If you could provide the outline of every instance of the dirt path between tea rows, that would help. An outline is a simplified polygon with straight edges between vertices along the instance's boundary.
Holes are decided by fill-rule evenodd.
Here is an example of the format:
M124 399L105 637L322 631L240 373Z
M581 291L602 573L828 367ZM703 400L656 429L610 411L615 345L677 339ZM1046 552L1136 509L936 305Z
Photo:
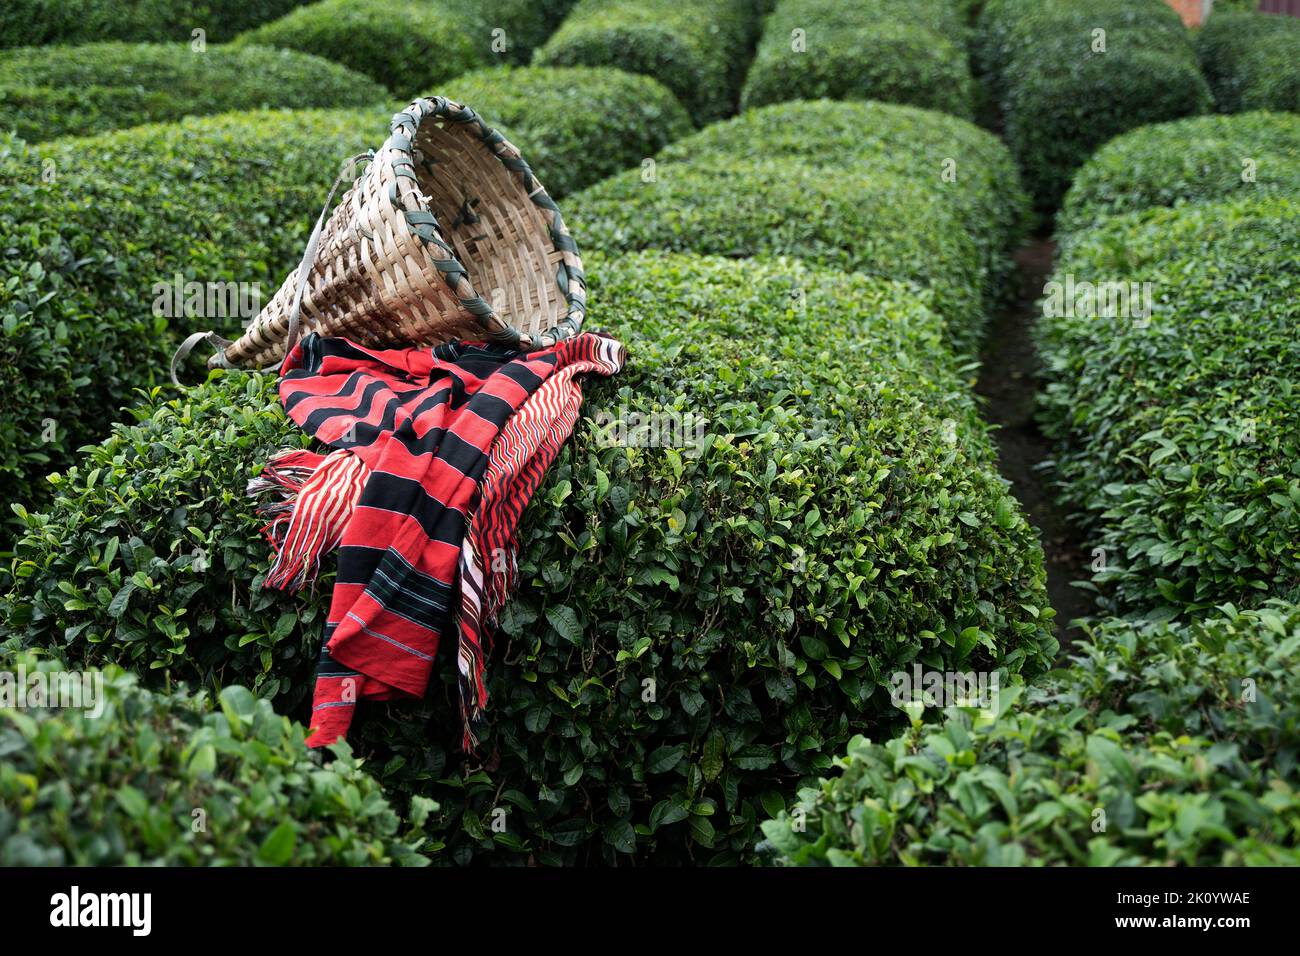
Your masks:
M1013 492L1040 536L1046 559L1049 599L1057 614L1058 636L1064 653L1082 633L1069 622L1095 612L1088 593L1072 586L1071 582L1088 579L1088 553L1078 532L1068 522L1066 512L1055 503L1047 474L1038 466L1051 455L1051 446L1034 421L1034 401L1040 387L1038 355L1031 336L1038 300L1053 262L1055 242L1039 237L1020 250L1015 257L1022 283L1017 298L992 318L981 357L982 363L976 390L984 402L983 415L994 426L1001 474L1011 482Z

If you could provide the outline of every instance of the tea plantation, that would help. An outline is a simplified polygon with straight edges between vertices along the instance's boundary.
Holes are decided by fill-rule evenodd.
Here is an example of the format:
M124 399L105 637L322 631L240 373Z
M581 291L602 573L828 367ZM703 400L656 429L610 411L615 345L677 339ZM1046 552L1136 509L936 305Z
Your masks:
M97 675L98 706L58 708L0 695L0 865L180 865L1273 866L1300 862L1300 123L1300 19L1229 9L1190 31L1163 0L442 0L112 4L22 0L0 15L0 675ZM465 102L514 144L559 207L582 255L592 328L621 340L629 360L618 376L585 379L582 415L521 516L515 585L490 642L487 722L474 753L462 750L455 653L443 646L424 700L362 701L346 744L304 746L336 562L298 594L263 587L273 556L249 482L279 450L315 446L282 410L275 368L204 371L196 354L172 385L167 362L182 337L205 328L235 338L297 266L323 199L344 160L384 142L391 114L417 95ZM1021 359L1012 327L1031 354L1025 417L1043 453L1017 465L989 382L1010 382ZM1055 597L1061 567L1080 567L1088 616L1070 622ZM993 695L921 693L911 675L959 675ZM626 422L672 421L681 441L629 441ZM1016 301L1035 255L1051 270L1038 302ZM1063 516L1064 537L1041 526L1044 506Z

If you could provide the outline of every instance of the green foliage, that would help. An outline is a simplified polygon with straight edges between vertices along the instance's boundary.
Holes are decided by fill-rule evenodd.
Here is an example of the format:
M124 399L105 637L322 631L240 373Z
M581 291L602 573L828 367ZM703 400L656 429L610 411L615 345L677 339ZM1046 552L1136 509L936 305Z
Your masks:
M556 31L577 0L453 0L475 14L490 41L496 39L495 30L502 30L506 48L502 54L507 62L521 65L527 63L535 49L541 46Z
M1300 116L1258 112L1229 116L1205 116L1149 126L1127 133L1104 145L1078 172L1057 219L1059 231L1067 233L1098 223L1104 216L1185 202L1225 199L1267 193L1300 194Z
M320 0L240 35L234 42L294 49L332 60L378 80L399 97L410 98L428 91L431 86L491 62L491 35L478 22L476 16L453 0Z
M47 519L21 512L29 530L15 569L20 588L2 616L7 630L33 625L33 633L58 638L79 660L120 663L138 670L171 670L184 680L248 684L259 694L292 706L300 703L307 687L278 683L275 674L302 675L313 661L326 608L310 604L294 612L279 594L260 589L261 574L268 564L268 547L243 490L254 468L283 446L307 444L275 404L273 379L257 375L232 375L217 388L197 389L170 405L156 388L147 404L130 412L140 423L114 426L114 435L90 450L81 467L54 478L56 495ZM87 549L76 557L64 548L77 540Z
M1215 12L1196 37L1196 50L1219 110L1228 113L1257 110L1300 111L1300 20L1290 16L1251 13Z
M960 218L962 229L978 248L986 276L986 288L998 294L1011 284L1006 281L1013 268L1008 252L1016 247L1028 227L1028 200L1020 188L1015 162L998 137L967 122L935 111L887 103L815 101L746 111L743 115L711 126L666 148L659 158L664 163L734 155L736 142L762 142L764 157L813 164L832 176L843 176L843 168L869 164L872 170L911 175L915 179L941 187L946 205Z
M762 824L767 850L778 865L1209 865L1300 865L1300 777L1297 773L1300 717L1300 614L1292 605L1241 614L1229 605L1223 615L1189 629L1111 622L1078 647L1070 665L1016 702L1004 688L1001 714L993 720L952 708L941 724L919 724L879 744L857 736L836 764L841 773L801 792L793 808Z
M0 52L0 128L32 142L68 135L82 135L180 117L271 106L292 108L391 105L386 89L363 76L331 62L292 51L251 47L237 50L216 45L199 54L184 44L144 44L100 43L83 46L31 48Z
M204 30L206 42L223 41L248 28L277 17L299 5L303 0L126 0L6 0L0 8L0 47L11 47L84 43L103 41L143 41L192 40L194 29Z
M995 470L993 447L943 340L943 324L898 283L807 268L799 262L736 263L655 253L588 261L603 325L626 342L633 360L616 380L588 383L589 407L523 519L520 590L507 608L491 665L487 769L460 759L452 661L444 657L428 702L378 705L359 714L361 745L389 788L436 797L445 809L436 825L456 863L492 850L551 863L639 857L664 861L742 859L755 838L760 803L829 765L830 754L889 712L883 682L903 665L996 667L1033 674L1055 655L1038 540ZM154 676L243 684L289 708L304 706L331 582L297 598L259 589L269 558L244 487L256 464L281 445L302 439L276 409L268 381L235 372L170 402L157 397L63 477L48 515L27 515L0 621L26 643L58 643L76 660L118 659ZM635 425L635 416L696 415L703 428L698 448L626 447L615 442L601 414ZM484 823L497 805L509 811L506 833L494 833Z
M800 102L766 107L697 134L668 148L656 164L654 182L636 170L610 178L571 199L566 216L585 246L613 252L657 248L741 257L791 255L817 264L916 282L929 289L937 310L951 323L953 340L962 352L973 352L982 329L985 297L997 287L1007 250L1018 236L1023 200L1008 153L992 137L959 120L886 104ZM736 155L736 142L763 142L764 148L753 157ZM956 181L944 176L950 162Z
M549 66L608 66L653 77L669 88L690 111L696 124L705 124L733 112L746 66L753 22L738 0L580 0L559 29L534 56L533 64Z
M556 199L594 183L615 172L636 166L668 143L691 132L691 119L674 96L654 79L605 68L496 68L468 74L440 86L439 93L471 106L488 122L517 144L549 193Z
M0 258L0 478L7 500L34 502L49 493L40 476L65 462L75 448L104 434L114 411L132 398L133 389L164 379L167 357L177 334L210 327L229 334L239 330L241 318L204 309L200 315L155 315L156 283L171 287L178 272L187 283L259 283L265 303L297 260L339 161L383 140L386 112L303 112L230 115L113 133L86 140L58 140L33 148L0 139L0 246L7 254Z
M928 0L866 0L847 6L839 0L783 0L765 23L763 35L745 84L741 103L745 108L796 99L865 99L895 102L942 110L969 119L973 113L973 84L964 43L964 25L958 9ZM803 30L803 47L794 49L793 31Z
M1026 185L1041 213L1052 213L1066 191L1074 170L1099 146L1120 133L1144 125L1208 111L1213 103L1178 15L1161 0L1096 0L1085 5L1063 0L989 0L980 18L973 49L978 71L984 74L1004 118L1006 139L1021 166ZM1097 45L1104 38L1104 53Z
M304 748L305 729L274 713L270 704L237 685L224 688L215 703L206 695L150 693L117 666L105 670L97 693L92 679L28 652L0 657L9 676L37 682L71 678L94 701L94 707L17 707L9 684L0 711L0 864L7 866L230 865L338 865L423 864L421 826L436 805L424 798L413 802L407 833L378 785L344 744L334 745L324 762Z
M1104 219L1098 228L1070 237L1061 251L1056 280L1153 283L1154 309L1148 324L1120 314L1107 318L1098 307L1042 320L1039 337L1049 382L1041 403L1045 428L1061 445L1056 464L1065 498L1094 525L1094 543L1106 550L1106 567L1093 577L1107 604L1161 618L1198 613L1225 601L1248 607L1268 597L1300 597L1300 339L1300 260L1285 253L1300 244L1300 205L1292 198L1272 197L1159 209Z

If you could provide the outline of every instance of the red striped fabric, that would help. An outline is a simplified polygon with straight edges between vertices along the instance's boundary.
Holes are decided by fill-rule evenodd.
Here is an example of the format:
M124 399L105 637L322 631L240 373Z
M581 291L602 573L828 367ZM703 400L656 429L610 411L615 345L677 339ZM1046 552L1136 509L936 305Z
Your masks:
M287 413L302 429L336 450L326 455L294 450L275 457L248 489L255 494L277 493L265 509L275 560L263 586L296 589L315 577L323 555L337 547L339 560L317 680L309 745L323 746L346 734L358 699L424 695L442 632L456 627L464 747L474 748L487 700L484 676L485 643L514 578L517 521L577 419L582 399L578 374L616 375L625 361L622 346L612 339L586 332L541 352L524 354L471 343L456 343L431 349L369 350L343 340L307 336L284 361L280 390Z

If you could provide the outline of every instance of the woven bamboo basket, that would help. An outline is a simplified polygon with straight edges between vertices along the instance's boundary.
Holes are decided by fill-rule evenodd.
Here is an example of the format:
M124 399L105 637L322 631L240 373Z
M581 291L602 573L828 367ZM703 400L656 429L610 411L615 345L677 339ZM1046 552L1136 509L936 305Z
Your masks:
M558 209L517 149L470 108L442 97L417 100L393 118L388 139L370 161L326 221L330 194L302 261L239 339L232 342L201 332L189 339L206 339L218 347L209 367L262 366L281 361L301 329L345 337L363 346L434 345L458 339L482 340L524 351L547 347L578 332L585 316L585 278L578 252ZM196 343L188 340L177 360Z

